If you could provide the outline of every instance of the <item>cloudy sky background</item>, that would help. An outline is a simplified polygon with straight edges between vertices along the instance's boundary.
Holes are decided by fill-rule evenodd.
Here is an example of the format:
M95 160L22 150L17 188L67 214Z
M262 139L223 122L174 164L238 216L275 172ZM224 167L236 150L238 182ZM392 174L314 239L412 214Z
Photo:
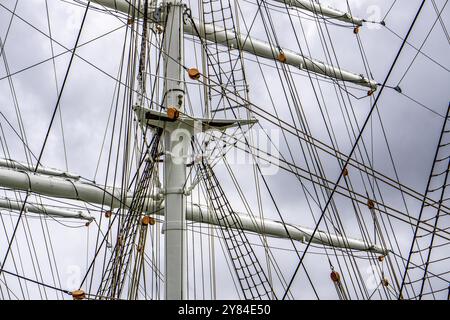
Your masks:
M57 93L51 60L23 72L14 73L51 57L50 40L18 17L47 34L48 30L44 0L18 1L16 13L8 30L12 10L16 0L2 0L0 8L0 36L5 45L0 68L0 110L4 117L0 118L2 147L8 145L9 155L2 149L2 157L26 161L23 145L9 126L5 118L18 130L19 126L3 57L7 60L30 148L35 155L39 154L56 101ZM450 48L442 28L438 22L422 49L425 54L444 66L446 70L419 54L413 66L400 85L404 94L424 104L430 111L393 90L386 89L379 102L378 110L387 135L401 183L423 193L449 100L450 75L448 71ZM77 54L103 71L98 70L79 58L75 58L60 105L64 128L69 170L93 181L116 82L104 73L116 77L126 29L122 29L78 49ZM67 228L52 220L48 221L63 288L74 289L78 274L84 275L86 268L86 244L88 237L91 257L97 232L95 225L85 229L80 222L66 222L79 228ZM287 106L291 101L285 98L282 89L283 78L279 78L273 62L264 60L263 73L270 80L266 89L260 70L253 57L246 56L245 64L252 103L272 114L274 106L284 121L293 124ZM313 216L319 217L320 207L308 208L296 176L281 171L267 179L282 215L290 223L314 227ZM361 29L361 37L375 81L383 82L402 41L385 28L370 25ZM305 50L307 43L314 59L325 60L316 24L302 17L302 24L294 13L294 26L300 37L300 45L296 41L288 16L272 10L271 14L280 46L296 51ZM55 55L64 52L74 44L85 9L60 0L48 0L52 32ZM291 68L302 106L314 137L329 144L329 141L311 85L304 73ZM328 27L341 68L358 73L364 73L364 66L351 28ZM377 114L363 137L370 149L373 140L374 168L395 179ZM329 267L326 257L311 255L304 263L321 298L337 298L329 278ZM321 84L327 108L337 135L340 149L346 155L351 149L354 139L348 137L332 85ZM404 37L421 1L399 0L386 19L387 27ZM90 11L81 38L82 43L122 26L123 22L108 14ZM45 148L42 163L50 167L65 169L61 128L57 116ZM388 0L348 1L354 16L377 20L384 16L394 1ZM28 241L35 244L45 282L52 283L40 219L27 218L30 228L36 230ZM428 0L409 41L416 48L421 46L436 18L432 2ZM217 241L217 258L218 298L236 297ZM249 190L249 202L257 215L255 189L251 165L233 165L242 190ZM336 200L348 235L357 238L361 238L350 202L337 196ZM416 50L407 45L387 85L395 87L416 54ZM246 211L223 165L218 165L217 170L235 210ZM284 276L290 278L299 259L292 251L274 251ZM302 271L293 283L294 298L315 298ZM369 99L354 100L352 104L359 126L364 121L373 101ZM409 226L393 221L404 255L410 243L411 233ZM404 210L400 193L385 188L382 194L387 205ZM334 182L340 173L336 161L322 154L327 179ZM19 247L25 261L30 261L32 255L26 249L27 239L23 227L18 234L18 246L12 247L17 258ZM65 54L55 59L58 83L60 88L70 56ZM239 1L243 16L248 22L256 15L255 1ZM288 136L296 163L304 169L305 163L296 137ZM267 191L263 190L264 216L279 220ZM191 39L186 40L186 66L196 65L192 51L200 52L198 46L194 50ZM267 40L261 19L257 17L255 25L249 33L256 38ZM194 110L201 110L197 86L192 84L188 86ZM96 181L105 182L106 162L103 157ZM407 198L411 215L417 216L420 203ZM5 214L6 229L9 236L17 215L11 216ZM272 245L293 249L285 240L271 240ZM344 10L346 1L321 1ZM31 263L24 263L25 274L32 277L34 273ZM362 182L355 176L354 189L363 194ZM13 291L19 290L17 280L6 277ZM442 17L448 29L449 9L445 7ZM278 149L287 157L287 144L281 141ZM36 287L29 285L31 297L39 297ZM13 262L10 258L4 269L13 270ZM435 1L439 10L446 4L445 0ZM261 126L269 129L274 127L261 119ZM198 258L201 254L197 248L189 251ZM359 96L365 95L365 90L351 90ZM197 278L200 287L201 270L196 269ZM193 13L197 17L196 3L192 3ZM370 221L370 211L364 211L365 217ZM198 244L202 240L197 236L192 243ZM297 245L300 252L305 246ZM306 36L302 37L302 25ZM360 263L364 273L365 264ZM0 238L6 241L3 233Z

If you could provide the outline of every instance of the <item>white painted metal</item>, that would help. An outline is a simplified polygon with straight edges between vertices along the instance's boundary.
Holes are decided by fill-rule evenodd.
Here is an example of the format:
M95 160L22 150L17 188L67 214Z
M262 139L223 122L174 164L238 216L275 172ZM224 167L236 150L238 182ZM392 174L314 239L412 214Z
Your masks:
M276 59L280 53L280 49L264 41L259 40L243 34L238 34L236 38L231 31L226 31L219 27L209 24L201 24L198 20L194 19L194 24L186 22L183 30L187 34L201 37L207 40L235 48L239 48L244 51L266 59ZM362 75L357 74L334 67L317 60L302 55L286 48L280 48L285 55L286 59L286 64L334 79L350 82L376 90L378 85L376 81L368 79ZM124 0L94 0L91 2L95 2L127 14L129 4ZM326 10L323 6L322 9L331 14L338 14L331 9ZM317 4L312 6L319 6Z
M167 122L163 132L165 152L164 165L165 208L164 206L165 220L165 292L167 300L183 300L187 298L187 266L186 243L186 198L184 190L186 182L186 165L188 149L190 145L191 137L190 131L180 128L180 122ZM184 112L184 71L183 67L184 57L183 9L182 1L173 1L168 3L167 10L167 18L163 44L164 52L164 98L163 105L167 108L175 108L181 112Z
M362 26L364 21L361 19L353 16L349 13L343 12L337 9L324 5L318 3L312 0L272 0L278 2L294 7L312 12L315 14L324 16L325 17L331 18L345 22L354 24L358 26Z
M13 169L24 170L28 171L33 172L36 170L37 173L40 173L53 176L60 176L70 178L75 180L79 180L80 176L72 173L63 171L56 169L39 166L36 169L35 166L31 166L25 163L9 159L0 159L0 167L13 168Z
M131 0L94 0L90 2L93 2L119 12L121 12L131 16L133 15L133 9L135 10L135 14L134 15L138 17L142 17L143 7L143 1L140 8L131 4L135 1Z
M313 234L313 230L306 228L290 224L283 224L282 222L266 219L262 220L258 218L249 216L248 214L240 213L235 213L240 221L244 230L273 237L286 238L291 238L296 241L304 242L308 242ZM359 240L352 239L330 234L322 231L317 231L311 243L317 244L321 244L338 248L345 248L362 251L368 251L380 254L387 254L388 251L377 245L369 244ZM190 204L187 211L187 219L193 221L216 225L220 226L222 224L217 219L215 213L208 211L206 206L192 205ZM230 216L230 223L232 223Z
M119 189L107 188L105 189L100 186L90 183L75 181L58 177L47 176L25 171L20 171L0 168L0 184L2 187L17 190L29 191L43 195L60 198L79 200L91 203L102 204L108 207L116 208L121 206L121 203L128 207L131 203L132 195L121 196L122 191Z
M280 51L284 53L286 59L285 63L300 69L303 69L323 76L353 83L373 89L376 89L378 85L376 81L368 79L362 75L355 74L326 64L317 60L307 57L293 51L286 49L280 49L265 42L243 34L238 34L236 38L232 32L210 24L200 24L197 19L193 19L193 23L186 23L185 28L185 32L192 35L198 35L203 36L206 40L214 42L234 48L239 48L244 51L260 57L274 60L278 58Z
M0 207L5 209L17 211L21 211L22 209L26 212L28 212L45 215L66 218L72 218L90 221L94 220L94 218L85 212L80 210L72 210L56 207L34 203L28 203L24 204L23 202L6 199L0 199Z
M115 197L112 196L112 188L107 188L106 193L103 190L102 186L80 182L74 182L66 179L22 172L0 168L0 186L14 189L27 191L59 198L76 199L96 204L102 204L103 196L107 199L108 203L112 203L112 208L117 208L123 203L127 206L131 205L132 194L128 194L124 197L123 202L119 200L122 192L120 189L115 189ZM262 220L255 218L243 213L236 213L241 221L244 230L257 233L263 233L269 237L288 238L285 228L282 223L268 219ZM352 239L320 232L314 236L312 243L366 251L367 250L382 254L387 252L377 245L367 244L360 240ZM220 225L213 212L208 211L206 207L188 203L186 211L186 218L190 221ZM313 230L300 226L288 224L286 226L292 239L299 241L308 241ZM146 199L146 207L157 211L149 211L146 208L147 213L157 215L164 215L164 204L160 204L151 198Z

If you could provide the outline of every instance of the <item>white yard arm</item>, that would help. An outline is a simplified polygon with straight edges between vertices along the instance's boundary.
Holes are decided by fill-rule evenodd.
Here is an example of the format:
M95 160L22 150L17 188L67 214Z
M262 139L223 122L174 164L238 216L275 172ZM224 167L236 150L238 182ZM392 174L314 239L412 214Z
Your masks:
M123 201L119 201L121 193L121 189L115 189L113 194L112 188L107 188L106 193L101 186L90 183L86 183L58 177L53 177L21 171L11 170L0 167L0 186L17 190L30 191L35 193L54 197L79 200L95 204L104 204L109 207L114 208L120 207L122 202L128 207L131 203L132 195L128 194ZM304 242L309 240L313 231L310 229L289 224L284 225L280 222L266 219L265 220L255 219L246 214L240 213L236 213L242 224L242 229L248 231L273 237L286 238L290 237L294 240ZM311 243L329 246L365 251L369 251L385 255L387 251L378 246L365 243L360 240L350 239L317 231ZM216 218L213 212L208 211L204 207L194 204L188 204L186 216L187 220L202 223L207 223L220 226L221 224ZM160 205L154 200L149 197L146 201L146 211L150 214L163 215L163 210L164 205ZM290 232L288 236L286 229Z
M362 75L355 74L326 64L317 60L305 56L290 50L276 47L264 41L252 38L247 35L241 34L235 35L232 31L228 31L211 24L201 24L198 20L193 19L194 24L187 23L185 27L185 32L192 35L201 37L209 41L235 48L239 48L245 51L260 57L274 60L278 58L279 54L283 51L285 59L284 63L302 69L324 76L361 85L375 90L377 87L377 82L366 78Z
M93 0L90 2L96 3L103 6L128 15L132 16L133 14L133 10L134 8L135 12L134 16L142 17L142 5L141 8L137 8L137 6L132 6L133 0Z
M44 167L42 166L38 166L36 170L37 173L40 173L53 176L60 176L78 180L80 179L80 176L67 172L56 169ZM35 166L31 166L25 163L20 162L18 161L7 159L0 159L0 167L10 168L14 169L30 171L34 171L35 170Z
M326 64L317 60L302 55L289 49L279 48L268 43L243 34L236 35L232 32L210 24L202 24L197 20L193 18L193 25L190 20L185 20L184 32L187 34L203 38L203 39L223 45L235 48L239 48L244 51L260 57L273 60L278 58L280 52L283 52L285 57L285 63L294 67L335 79L349 82L364 86L376 90L378 84L376 81L368 79L362 75L346 71ZM128 14L130 4L125 0L94 0L90 2L97 3L109 8Z
M268 236L288 239L289 237L296 241L304 243L310 241L313 230L296 225L284 224L282 222L266 219L263 220L243 213L235 213L241 223L242 229L248 231ZM339 248L346 248L361 251L368 251L380 254L387 254L388 251L379 246L366 243L362 241L343 237L331 234L321 231L317 231L314 236L312 243L322 245ZM206 207L193 204L188 204L187 213L187 219L193 221L220 226L221 222L217 220L216 215L212 212L208 211ZM230 223L233 223L230 217Z
M33 172L6 169L0 167L0 186L17 190L30 191L39 194L53 197L85 201L89 203L102 204L108 207L116 208L121 206L122 203L126 205L131 203L131 199L121 197L121 190L109 188L105 189L98 185L78 181L66 178L55 177L31 173Z
M33 203L26 203L24 207L23 202L16 201L7 199L0 199L0 208L17 211L21 211L22 209L26 212L65 218L72 218L90 221L94 220L94 218L88 214L83 211L79 210L73 210L56 207L39 204Z
M354 24L362 27L364 20L353 16L349 13L343 12L334 8L324 5L322 5L312 0L272 0L274 1L286 4L286 5L313 12L315 14L321 15L325 17L331 18L345 22Z

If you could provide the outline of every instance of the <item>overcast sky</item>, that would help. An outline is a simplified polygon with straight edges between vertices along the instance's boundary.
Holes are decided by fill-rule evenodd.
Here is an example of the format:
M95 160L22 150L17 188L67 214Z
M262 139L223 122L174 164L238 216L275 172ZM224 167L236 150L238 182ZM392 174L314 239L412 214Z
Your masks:
M450 46L440 22L429 32L436 20L436 13L431 1L427 1L422 13L388 83L392 88L400 84L403 95L391 89L385 89L372 120L363 137L367 147L372 153L370 159L375 169L395 179L395 175L380 122L383 126L401 183L423 194L449 101L450 75ZM11 87L13 86L29 147L36 156L40 152L70 56L64 53L54 60L57 80L56 86L52 59L29 69L24 69L51 57L50 39L35 29L49 35L45 0L19 0L10 27L11 13L17 0L0 0L0 37L5 46L0 62L0 96L2 157L27 161L23 145L7 121L20 133L20 128ZM105 183L106 157L112 126L106 127L111 104L114 100L115 85L125 33L122 21L108 14L90 10L82 32L80 44L122 26L119 30L78 49L77 54L85 60L75 57L61 100L60 107L69 170L86 178ZM386 28L375 24L364 26L359 33L375 81L383 82L402 42L393 32L404 37L420 4L419 0L399 0L386 17L393 0L320 1L346 11L348 3L354 16L379 21L385 17ZM86 270L86 245L90 246L89 257L93 254L96 226L85 227L79 222L66 222L79 228L67 228L54 221L48 221L63 288L74 289L78 271L83 276ZM273 61L259 60L264 64L260 69L253 56L245 55L245 68L250 90L249 96L252 103L271 114L277 111L280 118L292 125L298 125L298 120L292 121L289 106L293 101L282 92L286 79L278 75ZM317 25L304 14L292 10L293 28L284 7L271 11L275 32L281 47L298 52L302 51L319 60L326 61ZM320 205L309 208L299 182L294 175L281 171L266 178L281 213L287 222L312 228L321 211ZM74 45L84 11L72 1L47 0L55 55L62 53ZM326 143L330 143L313 89L305 72L289 67L304 114L314 137ZM328 30L340 67L358 74L366 74L358 44L351 28L344 28L329 24ZM324 101L334 127L341 152L349 154L355 138L348 136L334 86L321 82ZM39 219L27 219L32 230L34 239L27 239L23 228L19 229L18 237L24 260L29 262L31 255L25 247L28 240L36 246L45 282L53 283ZM338 298L329 279L329 265L325 256L309 256L304 263L321 298ZM241 31L261 40L269 40L256 5L256 1L239 1ZM58 113L43 153L42 164L65 170L64 147ZM259 214L251 165L238 164L232 167L243 190L248 191L248 200L255 214ZM362 238L351 202L339 197L335 197L348 236ZM217 241L217 279L222 284L217 297L225 298L236 297ZM216 169L235 211L246 211L224 165L218 165ZM289 280L299 259L293 252L273 250L281 269ZM352 124L361 126L373 104L373 98L351 100L354 117ZM411 239L411 228L393 219L394 226L403 255L407 254ZM293 290L295 298L315 298L303 271L294 282ZM400 192L385 187L381 192L386 205L405 211ZM191 39L186 37L186 66L201 66L199 45L194 48ZM339 172L336 161L321 153L326 179L336 182ZM289 134L287 138L297 165L305 169L307 162L302 155L299 140ZM267 191L262 189L262 202L265 217L280 220ZM193 110L202 110L198 87L191 83L188 88ZM97 177L95 174L105 129L108 136ZM408 210L416 217L421 203L407 198ZM361 180L355 172L354 190L365 195ZM281 137L277 148L290 160L286 143ZM291 244L283 240L272 240L271 245L292 249ZM422 50L405 77L401 80L417 52L411 45ZM449 11L448 6L442 12L442 20L448 29ZM365 96L367 89L352 88L351 92L359 97ZM5 224L9 238L16 217ZM34 270L25 262L25 274L33 278ZM7 278L13 290L20 292L17 281ZM275 127L259 118L262 128L271 129ZM200 257L201 251L190 248L191 256ZM362 277L370 277L363 269L368 266L361 261ZM6 269L13 270L14 263L10 256ZM193 15L198 16L196 1L192 1ZM447 1L435 0L439 11ZM39 297L35 287L30 286L32 296ZM370 222L370 211L364 211L363 216ZM256 14L255 23L251 30L247 29ZM308 189L313 191L311 183L304 182ZM18 264L17 245L13 250ZM196 268L197 282L202 273ZM6 241L4 233L0 231L2 242ZM199 245L198 236L192 243ZM297 245L300 252L305 246ZM315 252L325 252L314 247Z

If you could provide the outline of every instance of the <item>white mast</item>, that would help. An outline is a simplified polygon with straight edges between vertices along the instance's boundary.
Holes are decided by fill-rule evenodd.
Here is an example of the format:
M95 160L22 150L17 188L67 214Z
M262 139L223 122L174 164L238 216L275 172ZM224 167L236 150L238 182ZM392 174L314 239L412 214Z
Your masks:
M165 280L166 300L182 300L187 298L187 275L186 242L186 198L185 194L186 172L186 160L187 150L190 145L191 135L184 130L179 128L180 122L167 122L164 128L163 138L165 151L164 162L165 224L165 265L166 275ZM168 112L184 112L184 91L183 66L184 60L183 7L182 1L172 1L167 3L167 15L163 46L164 50L164 79L163 104Z

